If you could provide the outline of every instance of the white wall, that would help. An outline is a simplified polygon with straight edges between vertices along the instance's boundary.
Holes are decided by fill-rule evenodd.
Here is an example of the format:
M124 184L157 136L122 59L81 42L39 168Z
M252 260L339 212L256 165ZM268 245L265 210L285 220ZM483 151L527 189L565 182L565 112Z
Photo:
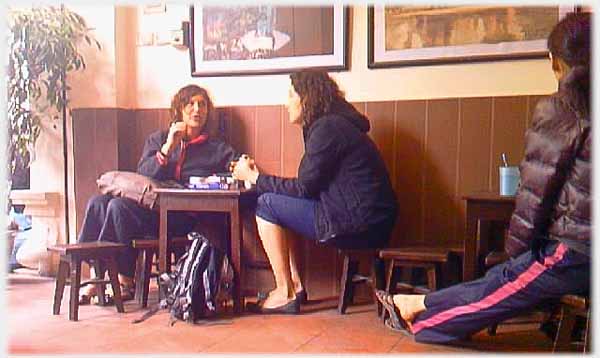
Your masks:
M432 66L425 66L370 70L367 66L367 6L353 6L352 49L350 71L333 74L350 101L377 101L386 100L515 95L532 94L547 94L556 90L556 85L547 59ZM206 86L210 91L217 106L263 104L282 104L287 100L288 75L221 77L190 77L189 51L177 49L171 46L137 46L137 90L136 107L141 108L153 108L168 107L171 97L180 87L190 83ZM188 19L188 6L167 4L167 13L144 15L140 10L137 14L139 23L138 31L169 29Z

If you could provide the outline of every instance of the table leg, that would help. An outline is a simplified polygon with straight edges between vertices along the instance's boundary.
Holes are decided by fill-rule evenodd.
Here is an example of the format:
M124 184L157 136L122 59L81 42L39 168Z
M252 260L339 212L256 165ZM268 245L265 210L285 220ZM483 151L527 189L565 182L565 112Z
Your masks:
M233 289L234 311L237 315L243 311L243 298L241 294L242 291L240 285L241 285L243 272L241 258L242 238L241 233L239 209L239 204L236 203L235 207L229 212L230 218L231 251L231 259L233 268L235 273L234 276L234 287Z
M159 273L161 274L168 271L167 264L166 265L167 257L167 244L168 246L167 237L167 228L168 222L167 217L168 212L166 208L162 205L160 209L160 214L159 233L158 242L159 250L158 248L159 262Z
M467 205L466 220L466 230L463 245L464 245L463 272L463 282L467 282L472 280L475 278L477 255L477 215Z

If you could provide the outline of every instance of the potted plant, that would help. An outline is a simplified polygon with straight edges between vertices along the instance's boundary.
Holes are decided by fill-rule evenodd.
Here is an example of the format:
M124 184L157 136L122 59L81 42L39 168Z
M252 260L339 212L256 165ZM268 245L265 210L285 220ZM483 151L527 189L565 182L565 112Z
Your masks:
M101 50L99 42L92 38L84 20L81 16L61 5L60 7L33 7L29 9L9 9L8 18L10 32L8 42L8 67L7 71L8 91L8 161L11 177L18 165L28 168L36 141L40 133L40 122L46 118L54 121L61 113L64 119L68 104L66 93L69 89L65 81L68 72L85 68L85 60L77 48L84 40L89 46L93 43Z

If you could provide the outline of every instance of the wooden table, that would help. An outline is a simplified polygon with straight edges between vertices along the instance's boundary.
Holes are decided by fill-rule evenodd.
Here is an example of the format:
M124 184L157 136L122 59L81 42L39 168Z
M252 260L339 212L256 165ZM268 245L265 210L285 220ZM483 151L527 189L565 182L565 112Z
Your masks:
M167 254L167 227L168 211L196 211L223 212L229 214L230 236L230 259L235 272L233 297L234 301L234 312L241 313L243 306L243 298L241 294L241 277L243 277L243 267L241 250L243 240L241 227L242 223L242 217L240 213L242 197L247 196L255 192L251 190L240 189L222 190L167 189L154 189L158 194L158 199L160 210L159 234L158 238L159 246L159 273L167 272L166 262Z
M490 192L478 192L466 195L462 199L466 201L466 224L465 235L463 245L464 252L463 265L463 281L466 282L475 279L479 273L478 257L482 254L487 254L487 249L491 239L489 233L480 228L490 222L502 222L508 224L515 206L515 196L500 196L499 194ZM478 226L480 234L478 243Z

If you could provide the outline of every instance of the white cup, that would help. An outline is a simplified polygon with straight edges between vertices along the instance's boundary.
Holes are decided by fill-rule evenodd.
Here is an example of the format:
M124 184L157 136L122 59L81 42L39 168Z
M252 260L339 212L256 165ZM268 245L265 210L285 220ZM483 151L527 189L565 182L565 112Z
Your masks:
M519 167L515 166L502 167L499 167L499 194L502 196L515 196L519 183L520 178Z

